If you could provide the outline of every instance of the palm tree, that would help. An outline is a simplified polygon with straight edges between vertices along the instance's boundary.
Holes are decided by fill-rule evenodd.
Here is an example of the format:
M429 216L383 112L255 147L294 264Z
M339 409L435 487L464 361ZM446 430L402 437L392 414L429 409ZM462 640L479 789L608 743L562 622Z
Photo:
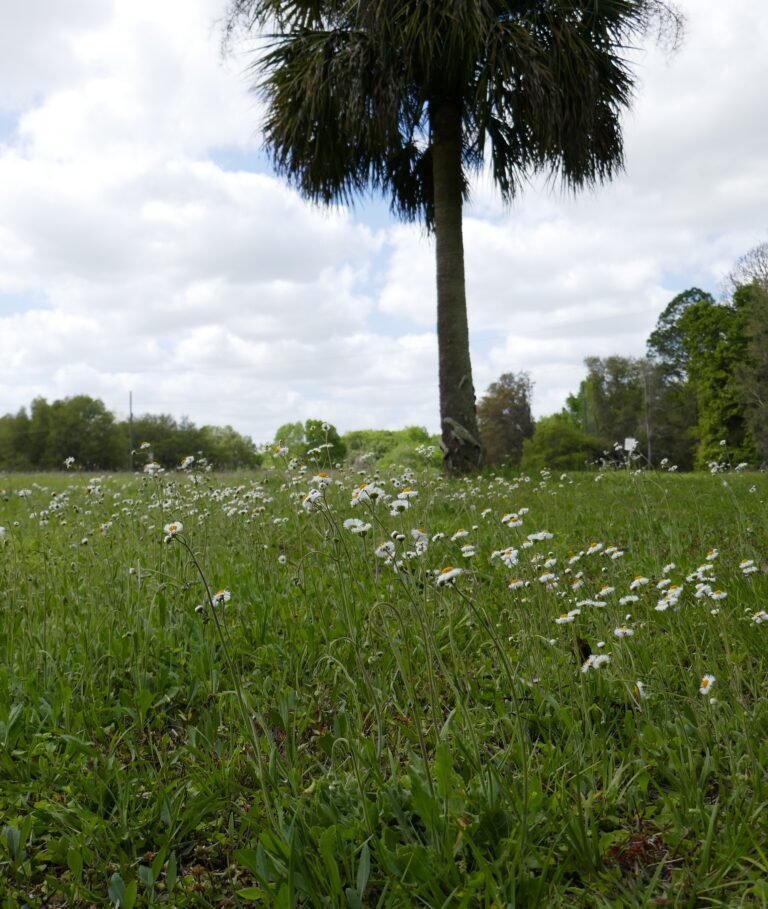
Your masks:
M663 0L231 0L226 29L230 40L240 28L266 35L266 48L253 62L257 89L268 102L263 134L277 170L311 200L328 204L349 202L374 190L389 196L393 213L406 220L420 220L436 235L437 325L442 443L448 470L474 470L481 460L469 348L461 210L468 196L468 175L487 163L504 200L511 199L531 173L544 170L572 189L596 184L613 176L624 164L619 113L629 104L635 80L627 56L631 42L655 22L678 28L681 20Z

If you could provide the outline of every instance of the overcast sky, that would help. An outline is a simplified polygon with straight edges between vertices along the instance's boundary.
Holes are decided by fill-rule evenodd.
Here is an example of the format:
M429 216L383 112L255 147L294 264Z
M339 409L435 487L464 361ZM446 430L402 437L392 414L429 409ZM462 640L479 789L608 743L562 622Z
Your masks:
M258 102L248 92L245 55L224 60L219 52L225 0L28 0L0 5L0 414L16 410L41 394L49 400L82 393L98 397L122 417L132 390L135 411L186 415L196 423L230 424L256 441L270 440L281 423L314 417L331 421L341 430L419 424L438 430L433 246L418 227L399 225L380 202L329 212L308 205L271 173L261 149ZM750 0L679 0L688 20L683 48L671 56L651 47L638 57L637 101L625 119L626 174L610 186L574 197L532 186L509 208L502 206L491 185L477 181L464 223L475 386L479 397L502 372L528 370L534 383L534 411L538 416L558 411L584 375L584 356L641 355L659 313L674 295L693 285L715 293L736 258L768 237L768 7Z

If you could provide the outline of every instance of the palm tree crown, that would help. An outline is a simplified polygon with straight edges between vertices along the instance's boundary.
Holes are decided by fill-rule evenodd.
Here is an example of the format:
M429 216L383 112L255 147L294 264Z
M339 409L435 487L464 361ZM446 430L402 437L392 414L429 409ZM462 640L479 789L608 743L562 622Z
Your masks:
M620 113L630 102L634 81L628 55L631 43L653 20L679 26L678 16L661 0L232 0L227 24L231 34L239 25L268 34L265 52L256 59L257 86L268 102L263 134L277 170L310 199L323 203L348 202L373 190L388 195L394 214L407 220L421 220L436 234L439 357L442 434L447 466L457 470L472 469L480 460L467 330L461 215L471 172L488 165L503 198L511 199L529 174L546 169L574 189L610 178L623 164Z

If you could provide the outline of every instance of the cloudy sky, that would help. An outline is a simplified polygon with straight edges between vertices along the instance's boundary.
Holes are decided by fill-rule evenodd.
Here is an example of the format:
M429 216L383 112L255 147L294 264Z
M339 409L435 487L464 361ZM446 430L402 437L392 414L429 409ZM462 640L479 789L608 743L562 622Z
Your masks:
M394 222L381 202L328 212L308 205L273 175L261 150L258 103L247 89L245 53L224 60L219 52L225 0L29 0L0 6L0 414L16 410L41 394L49 400L86 392L123 416L132 390L135 411L186 415L198 424L229 424L258 441L270 440L281 423L315 417L332 421L340 430L420 424L438 430L433 248L419 228ZM585 355L641 355L659 313L674 295L693 285L715 292L736 258L768 236L768 6L749 0L679 0L688 22L684 46L672 56L650 46L637 58L638 92L625 123L627 173L609 187L572 198L535 185L505 209L488 183L478 179L465 221L469 306L477 394L503 372L527 370L534 381L534 411L538 416L557 411L582 378Z

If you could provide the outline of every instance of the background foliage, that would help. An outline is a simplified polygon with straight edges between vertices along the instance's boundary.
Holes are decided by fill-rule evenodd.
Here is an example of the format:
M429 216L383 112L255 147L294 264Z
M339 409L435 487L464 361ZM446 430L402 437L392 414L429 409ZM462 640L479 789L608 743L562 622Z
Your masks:
M29 412L25 409L0 417L0 470L61 470L66 459L73 458L77 467L90 470L107 470L140 469L151 460L166 468L177 467L186 456L203 458L220 469L254 468L260 464L261 458L252 441L229 427L204 426L199 428L186 418L179 421L169 415L140 415L131 422L119 420L100 401L83 394L50 403L41 397L32 402Z

